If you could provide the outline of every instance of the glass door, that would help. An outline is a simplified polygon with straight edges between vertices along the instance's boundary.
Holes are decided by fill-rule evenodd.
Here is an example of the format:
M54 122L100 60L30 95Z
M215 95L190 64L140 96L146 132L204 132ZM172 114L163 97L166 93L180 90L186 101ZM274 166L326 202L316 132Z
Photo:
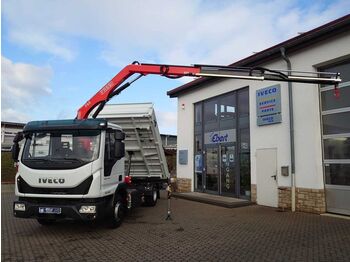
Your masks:
M235 145L233 144L222 144L221 146L220 144L220 148L221 176L221 194L224 195L229 195L231 196L236 195L236 171L235 173L236 165L236 160Z
M215 146L208 146L206 149L206 155L205 153L206 159L206 173L205 177L206 183L206 191L211 191L214 193L218 193L219 185L219 148L216 144Z

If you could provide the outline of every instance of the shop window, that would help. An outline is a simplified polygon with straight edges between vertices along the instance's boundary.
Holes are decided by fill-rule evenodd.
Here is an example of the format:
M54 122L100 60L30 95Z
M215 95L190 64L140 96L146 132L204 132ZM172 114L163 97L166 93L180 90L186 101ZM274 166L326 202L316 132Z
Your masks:
M220 109L220 118L223 119L231 119L235 117L236 110L235 95L236 94L229 94L231 95L226 95L221 98Z
M211 101L206 101L204 104L204 118L205 122L217 121L218 115L218 101L216 100L209 100Z
M350 186L350 164L326 164L325 166L325 170L326 184L333 185L343 185Z
M345 133L350 133L350 120L349 122L350 116L350 110L349 112L345 112L332 114L323 115L322 120L323 118L323 129L324 135L334 134Z
M324 139L324 158L327 159L350 159L350 137L338 137L334 138Z
M322 110L324 111L337 109L346 107L350 107L350 82L348 87L339 88L340 96L337 98L334 97L334 89L332 88L331 90L323 91L321 92Z
M195 154L194 159L195 163L195 187L197 190L201 190L203 185L203 177L202 173L203 167L203 156L202 151L203 153L202 136L200 135L196 135L195 138Z
M197 125L201 123L202 121L202 106L200 102L199 104L195 104L195 124Z
M350 68L348 60L347 62L332 66L327 67L325 68L321 68L320 71L327 72L339 72L341 76L341 78L343 83L346 82L350 81Z
M331 185L350 186L350 120L350 64L348 60L347 62L321 69L321 71L340 72L342 80L339 90L340 94L340 98L335 98L333 94L333 86L321 86L321 92L320 96L322 112L323 136L324 167L325 177L325 183Z
M249 94L248 89L243 89L238 92L238 101L239 125L240 128L249 128Z
M241 116L245 116L249 115L249 93L247 87L246 89L240 90L238 93L238 99L239 109L239 113Z
M196 135L195 138L195 152L202 152L202 136L198 135Z

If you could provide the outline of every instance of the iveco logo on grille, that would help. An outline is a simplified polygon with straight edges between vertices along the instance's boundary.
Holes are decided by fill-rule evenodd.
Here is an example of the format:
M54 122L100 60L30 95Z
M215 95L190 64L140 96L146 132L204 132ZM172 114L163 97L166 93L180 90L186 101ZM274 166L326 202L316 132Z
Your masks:
M44 183L51 184L61 184L65 183L65 179L63 178L39 178L39 183L41 183L46 184Z

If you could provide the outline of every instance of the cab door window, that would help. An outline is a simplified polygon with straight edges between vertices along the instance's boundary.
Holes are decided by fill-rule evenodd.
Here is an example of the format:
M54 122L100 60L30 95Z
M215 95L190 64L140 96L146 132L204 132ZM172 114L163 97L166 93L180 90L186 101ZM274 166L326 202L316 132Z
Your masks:
M112 169L117 160L117 159L115 156L115 138L113 130L109 131L108 129L106 133L105 147L104 166L104 176L110 176L111 174Z

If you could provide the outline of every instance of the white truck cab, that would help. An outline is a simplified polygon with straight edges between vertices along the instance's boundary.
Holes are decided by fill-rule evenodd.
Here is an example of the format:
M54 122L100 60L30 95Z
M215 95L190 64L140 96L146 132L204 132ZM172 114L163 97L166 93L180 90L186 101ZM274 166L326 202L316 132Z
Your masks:
M124 143L125 135L118 125L110 123L103 119L75 120L34 121L27 124L23 131L24 143L17 157L18 171L16 177L15 195L19 198L14 203L14 216L19 217L34 217L42 224L47 224L61 218L88 220L94 220L101 217L109 217L113 224L118 224L121 219L127 205L127 186L124 181L125 172L124 165L125 147Z

